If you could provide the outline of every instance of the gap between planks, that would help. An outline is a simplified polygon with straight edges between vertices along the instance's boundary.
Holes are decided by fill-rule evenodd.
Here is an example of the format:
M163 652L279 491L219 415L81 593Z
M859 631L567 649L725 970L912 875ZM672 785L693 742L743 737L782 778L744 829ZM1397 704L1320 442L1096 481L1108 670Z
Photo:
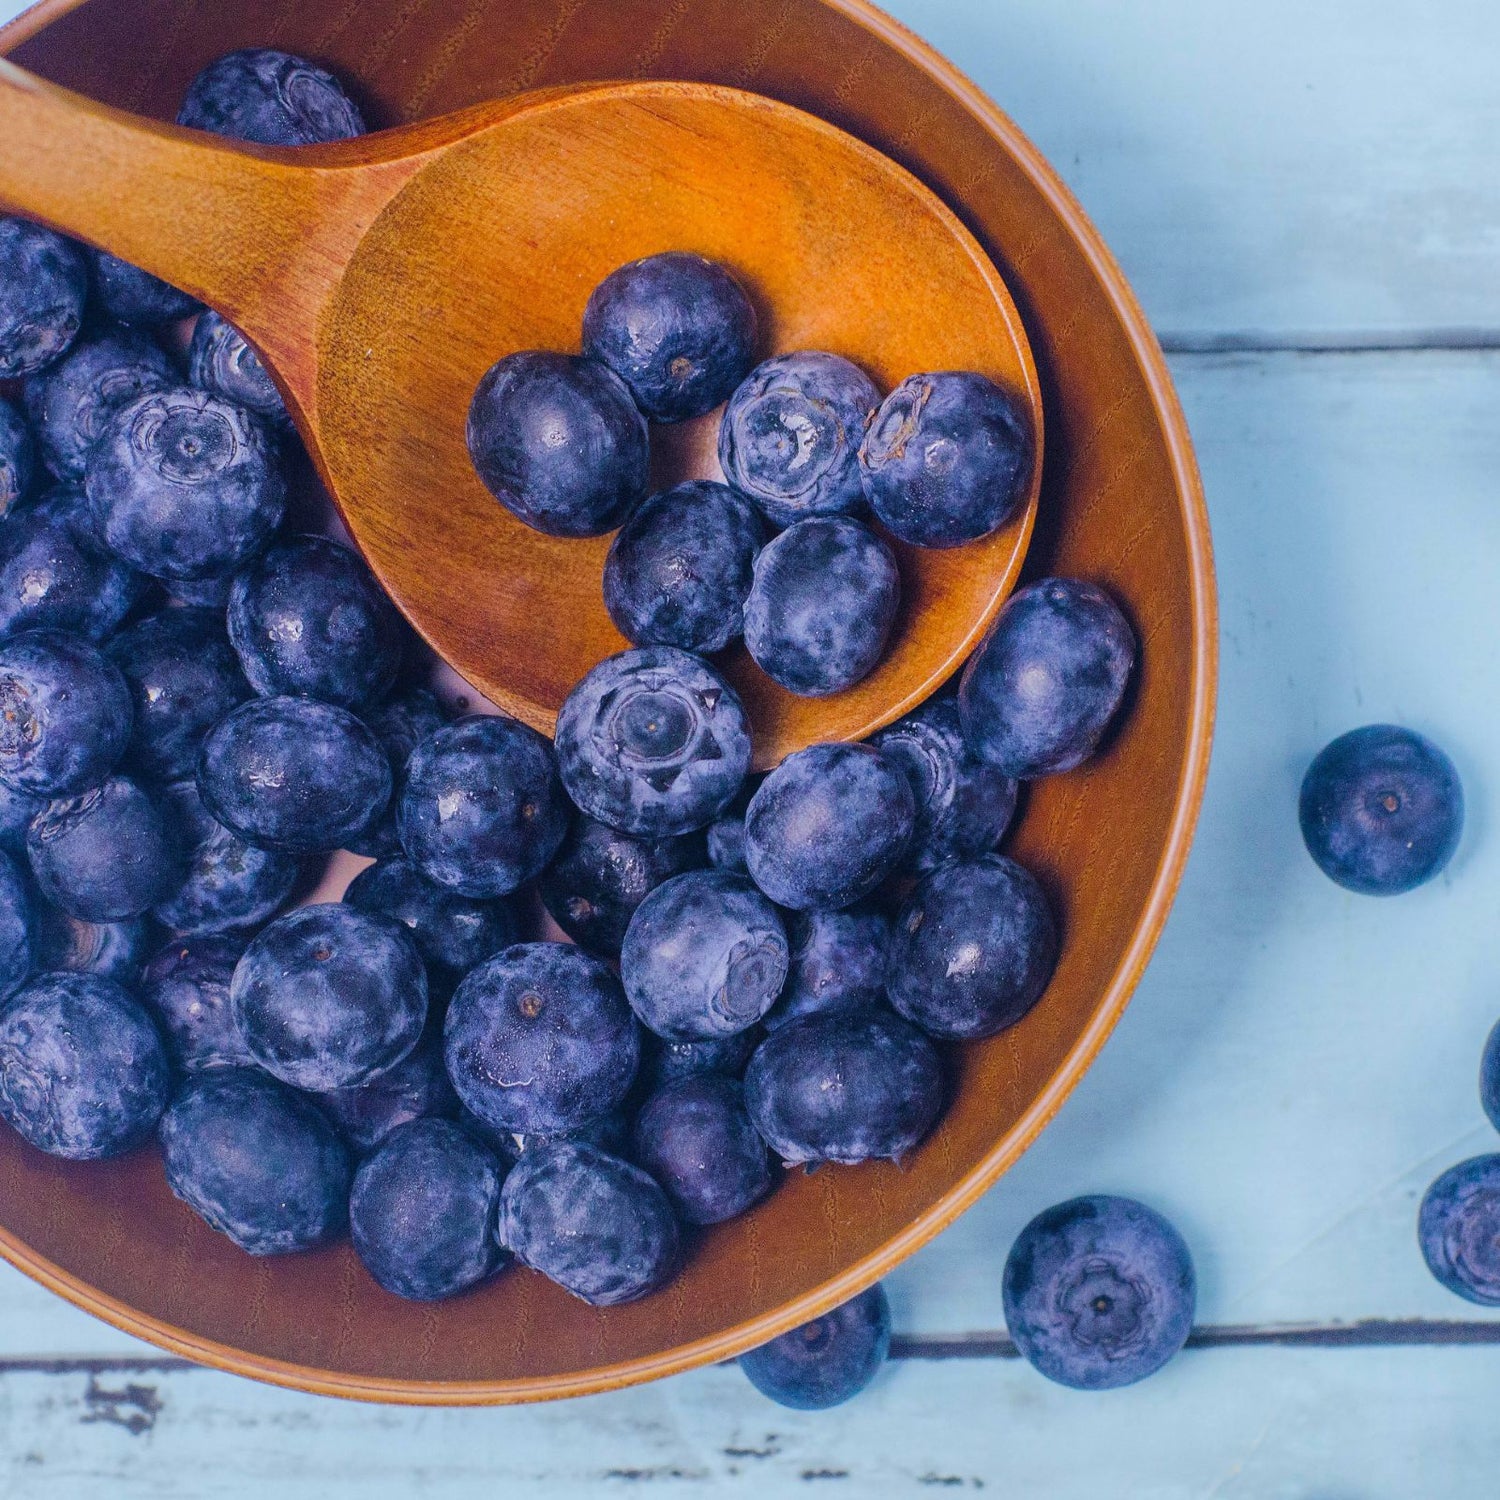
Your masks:
M1173 356L1239 354L1374 355L1500 351L1500 329L1456 327L1406 331L1374 330L1364 333L1319 334L1315 332L1266 334L1250 332L1187 332L1159 331L1156 336L1164 353Z

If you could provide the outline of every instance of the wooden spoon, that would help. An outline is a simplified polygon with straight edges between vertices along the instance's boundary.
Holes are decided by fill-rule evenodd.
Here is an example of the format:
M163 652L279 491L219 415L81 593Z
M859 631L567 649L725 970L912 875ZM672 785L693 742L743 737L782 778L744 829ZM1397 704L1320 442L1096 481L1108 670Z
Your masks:
M578 349L582 310L592 288L617 265L665 249L693 250L726 263L747 287L761 317L763 354L815 347L851 357L886 389L914 371L976 368L1025 395L1041 434L1039 385L1019 318L999 275L959 219L905 169L822 120L757 95L693 83L641 82L538 91L336 145L286 150L249 146L142 120L74 95L0 61L0 203L118 254L208 303L237 325L265 358L347 526L392 598L435 650L493 703L547 733L568 690L598 660L626 646L602 607L600 574L609 539L561 540L527 529L487 493L470 465L463 434L470 395L486 367L518 348ZM961 664L1014 583L1033 523L1038 477L1022 514L983 542L944 552L898 547L905 596L887 659L857 687L826 700L798 699L775 686L739 651L725 666L750 711L761 768L815 740L862 738L923 700ZM713 476L714 417L656 432L658 482Z

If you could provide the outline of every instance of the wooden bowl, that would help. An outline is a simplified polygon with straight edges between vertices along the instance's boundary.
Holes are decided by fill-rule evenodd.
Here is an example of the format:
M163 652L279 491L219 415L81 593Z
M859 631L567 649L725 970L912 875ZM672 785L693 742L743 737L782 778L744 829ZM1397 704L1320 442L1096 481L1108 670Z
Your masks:
M1095 764L1033 787L1008 848L1045 880L1065 917L1061 964L1044 1000L1011 1032L954 1053L955 1098L940 1128L902 1170L882 1164L794 1177L748 1217L703 1236L681 1276L661 1293L624 1308L595 1312L529 1272L508 1272L480 1291L434 1307L402 1302L375 1287L348 1247L255 1262L208 1229L170 1196L153 1150L105 1164L64 1165L0 1131L0 1252L36 1279L117 1326L196 1360L294 1387L353 1397L419 1403L511 1402L595 1392L735 1355L841 1301L885 1273L968 1207L1024 1151L1083 1073L1119 1017L1160 933L1187 855L1207 768L1216 673L1215 606L1208 527L1189 440L1160 352L1119 270L1070 195L1017 129L954 68L863 0L306 0L47 0L0 34L18 63L89 95L167 119L194 72L230 47L270 44L318 57L351 81L372 122L389 125L530 86L626 76L696 79L754 89L820 115L898 159L956 209L1002 272L1027 328L1045 399L1047 450L1029 573L1070 572L1106 583L1131 614L1145 655L1122 726Z

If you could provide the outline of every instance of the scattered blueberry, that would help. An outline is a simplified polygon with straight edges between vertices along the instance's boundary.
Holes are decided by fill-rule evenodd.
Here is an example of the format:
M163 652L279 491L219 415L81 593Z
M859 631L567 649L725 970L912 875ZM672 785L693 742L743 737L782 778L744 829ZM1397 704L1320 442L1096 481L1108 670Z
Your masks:
M894 1008L936 1038L971 1040L990 1036L1020 1020L1040 998L1052 976L1058 953L1057 927L1044 891L1031 873L1003 855L987 854L973 860L951 863L921 879L893 925L886 990Z
M19 218L0 216L0 380L32 375L48 366L69 348L81 328L88 288L87 264L82 249L73 242L41 226Z
M679 1240L677 1224L664 1192L645 1171L585 1143L558 1141L525 1153L506 1179L501 1195L498 1238L520 1260L594 1307L628 1303L661 1287L675 1270Z
M1500 1154L1486 1154L1462 1162L1442 1174L1427 1191L1419 1208L1418 1231L1420 1248L1431 1274L1450 1291L1478 1305L1500 1306Z
M169 1067L162 1041L151 1019L118 983L98 975L48 972L13 994L0 1009L0 1115L34 1146L49 1154L77 1161L113 1157L140 1143L152 1131L168 1100Z
M699 658L668 646L628 651L606 659L586 674L564 703L557 720L556 747L562 781L575 804L590 817L630 833L654 838L685 833L707 826L730 804L748 771L751 753L749 724L739 697L717 671Z
M459 1105L444 1065L441 1046L435 1038L422 1040L404 1059L369 1083L320 1095L318 1100L357 1154L367 1153L387 1138L394 1130L414 1120L432 1117L448 1118L457 1114Z
M674 877L650 892L632 917L621 952L621 974L626 994L639 1019L656 1034L675 1041L701 1041L738 1033L760 1021L780 993L788 968L788 942L777 908L745 878L716 870L699 870Z
M212 392L248 410L277 427L290 426L290 419L281 394L255 351L235 327L213 310L206 310L197 321L189 352L189 378L193 385Z
M938 1054L924 1034L883 1008L862 1012L841 1011L806 1016L774 1030L754 1053L745 1076L746 1103L758 1131L787 1164L828 1161L850 1164L873 1159L902 1160L929 1133L944 1105L944 1082Z
M979 373L946 372L911 376L886 397L870 424L858 456L864 493L877 519L896 536L917 546L952 548L993 533L1014 515L1029 491L1036 456L1029 412L1021 400Z
M39 924L32 893L19 865L10 855L0 852L0 997L10 993L26 979L36 965L39 945Z
M788 975L778 1000L764 1020L769 1031L807 1015L846 1010L865 1010L883 1000L891 924L884 914L871 908L855 907L847 910L800 912L790 916L786 925L790 951Z
M660 1183L678 1214L686 1223L698 1225L718 1224L741 1214L770 1192L772 1181L766 1146L746 1114L741 1082L716 1073L685 1078L658 1091L645 1103L635 1123L634 1159Z
M398 922L336 902L301 907L273 921L251 942L236 967L231 986L231 1003L243 1040L261 1067L291 1086L320 1093L364 1084L397 1064L416 1046L427 1017L428 985L421 959L408 932Z
M59 971L98 974L133 989L160 935L146 916L111 922L94 923L74 917L50 905L40 911L38 922L36 971Z
M408 1123L395 1130L356 1171L349 1206L350 1227L355 1249L375 1280L388 1291L405 1298L430 1301L452 1296L483 1280L500 1266L503 1254L494 1235L504 1170L494 1155L459 1126L446 1120L424 1119Z
M959 698L962 725L970 750L1011 777L1027 779L1075 769L1092 755L1121 704L1137 653L1133 630L1109 595L1095 585L1077 579L1047 578L1021 589L1007 602L963 673Z
M120 323L131 326L152 326L180 320L192 315L202 307L197 300L143 269L102 250L91 249L89 253L93 263L94 287L100 305L106 314Z
M717 653L742 633L745 601L751 586L753 564L764 541L764 525L754 507L723 484L692 480L647 499L622 526L611 545L603 570L603 599L614 625L636 646L667 645L702 654Z
M644 497L648 479L648 428L623 380L597 360L533 350L512 354L495 363L481 380L469 408L467 445L478 475L497 500L528 526L554 536L579 537L600 535L617 527Z
M9 515L0 526L0 635L12 635L28 629L64 630L98 642L115 630L140 600L148 581L119 559L111 556L60 506L37 506Z
M230 52L206 66L191 82L177 117L177 124L263 145L296 146L325 143L360 136L367 129L359 111L332 74L299 57L273 49L255 48Z
M1174 1227L1153 1210L1127 1198L1097 1195L1074 1199L1043 1211L1025 1227L1011 1249L1002 1279L1006 1327L1023 1355L1044 1377L1075 1389L1096 1390L1130 1385L1158 1371L1183 1347L1191 1328L1196 1296L1195 1274L1189 1251Z
M888 1357L891 1334L891 1313L884 1287L878 1283L851 1300L741 1356L740 1367L756 1388L776 1403L795 1410L820 1410L837 1406L853 1398L869 1385Z
M409 759L398 814L399 833L406 856L428 878L465 896L489 899L507 894L537 875L553 857L568 829L568 811L552 746L530 727L504 716L472 716L440 729L421 743Z
M1500 1131L1500 1023L1496 1024L1488 1036L1482 1056L1480 1079L1480 1091L1482 1107L1496 1129Z
M301 872L296 856L253 846L208 814L194 781L180 781L162 791L163 808L174 822L187 860L187 874L181 886L152 910L162 924L182 936L233 933L257 927L280 910L290 896Z
M203 740L211 728L251 695L224 630L223 619L216 611L187 608L170 608L141 620L117 636L105 650L129 684L134 706L133 732L123 760L127 769L144 778L164 783L194 775Z
M101 782L119 761L131 734L132 712L130 692L119 670L82 637L58 631L29 631L0 642L0 779L14 790L49 797L71 795Z
M639 1081L647 1092L655 1092L681 1079L709 1074L721 1074L740 1077L761 1038L759 1028L751 1028L735 1034L702 1041L668 1041L649 1033L644 1033L642 1059Z
M858 450L870 416L880 402L878 390L861 369L840 356L815 351L778 355L757 366L731 396L720 427L718 450L719 462L731 486L754 502L773 525L783 528L808 517L849 514L863 506Z
M70 915L94 923L115 922L143 914L175 891L185 876L186 860L175 825L152 795L127 777L115 776L71 798L55 800L31 823L26 840L31 868L44 895Z
M672 877L703 865L703 838L695 834L656 839L632 836L580 815L576 817L556 857L539 878L538 889L549 913L569 937L584 947L609 958L617 958L633 913L650 892Z
M261 695L302 694L358 711L385 697L394 683L401 664L405 633L401 618L362 560L352 550L320 536L304 535L278 540L236 577L228 607L228 632L247 680Z
M673 423L704 415L726 400L748 373L753 359L757 328L756 314L741 286L722 265L695 254L668 251L627 264L610 274L591 294L583 318L583 354L607 364L627 384L639 408L654 422Z
M794 909L838 909L867 898L899 866L911 838L915 808L911 787L898 764L870 746L827 742L789 755L766 779L752 799L746 814L746 860L753 880L776 903Z
M28 495L34 481L37 465L36 444L29 424L15 404L0 396L0 517L8 515L15 506Z
M388 760L370 731L347 710L305 698L280 697L250 700L228 715L205 738L198 765L198 785L205 807L214 818L249 843L298 855L342 848L370 826L388 804L392 777Z
M331 1239L346 1226L350 1168L348 1153L334 1130L313 1103L257 1070L221 1068L194 1074L168 1110L159 1127L168 1183L173 1193L214 1228L252 1255L272 1255L307 1249Z
M489 1126L518 1133L554 1134L576 1128L616 1108L628 1093L638 1066L640 1043L636 1024L617 978L604 963L575 947L557 943L518 943L472 971L455 990L445 1025L444 1052L450 1077L463 1104Z
M1329 878L1354 893L1391 896L1409 891L1433 878L1449 863L1459 843L1464 821L1464 792L1455 766L1440 748L1418 733L1398 726L1377 724L1350 731L1331 742L1313 761L1302 783L1299 812L1303 836L1311 857Z
M374 864L361 872L345 891L344 901L361 910L385 915L406 926L433 977L454 982L487 959L515 943L520 937L520 919L512 904L502 899L483 900L467 897L431 881L406 859L399 858Z
M447 723L448 718L437 698L425 688L413 687L391 697L362 716L390 759L393 778L393 792L386 811L368 830L348 845L352 852L376 859L396 858L402 854L398 824L399 803L405 784L407 764L416 746Z
M957 701L950 697L934 698L873 737L872 743L903 769L911 785L917 807L914 833L905 864L914 873L925 873L955 859L969 859L994 849L1010 824L1017 803L1018 783L970 752L964 739Z
M245 944L221 935L171 940L146 965L140 979L140 999L158 1023L176 1067L187 1072L225 1066L254 1067L255 1060L238 1031L230 1001L230 987L234 970Z
M139 397L113 413L88 457L85 488L100 532L110 549L142 572L159 578L191 580L232 572L260 552L281 522L288 500L279 444L257 417L211 393L180 385Z
M848 517L816 517L794 524L766 546L755 560L753 581L744 609L745 644L753 660L776 682L797 695L819 697L841 692L865 678L881 660L900 604L900 576L893 553L875 533Z
M33 817L45 807L48 799L15 790L0 781L0 850L24 860L26 832Z

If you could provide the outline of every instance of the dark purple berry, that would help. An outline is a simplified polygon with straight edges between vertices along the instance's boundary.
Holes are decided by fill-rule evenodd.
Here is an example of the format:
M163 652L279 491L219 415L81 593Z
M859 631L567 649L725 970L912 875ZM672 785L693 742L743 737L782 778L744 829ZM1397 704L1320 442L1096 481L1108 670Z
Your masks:
M886 1360L891 1338L891 1313L884 1287L877 1283L851 1300L741 1356L740 1367L756 1388L776 1403L795 1410L823 1410L852 1399L870 1384Z
M82 325L88 289L87 261L82 247L44 227L19 218L0 216L0 380L32 376L58 359L73 343Z
M230 52L206 66L191 82L176 120L179 125L266 145L295 146L325 143L360 136L367 129L359 111L333 75L300 57L273 49L257 48Z
M1487 1154L1464 1161L1446 1171L1431 1185L1421 1203L1418 1222L1419 1247L1432 1274L1448 1290L1469 1301L1484 1306L1500 1306L1500 1154Z

